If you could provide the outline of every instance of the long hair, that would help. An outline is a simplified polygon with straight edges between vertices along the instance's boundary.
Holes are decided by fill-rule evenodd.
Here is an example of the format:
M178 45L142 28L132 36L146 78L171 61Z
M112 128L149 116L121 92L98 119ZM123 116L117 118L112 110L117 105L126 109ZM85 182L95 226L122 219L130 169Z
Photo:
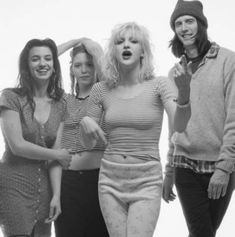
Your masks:
M73 62L76 55L80 53L86 53L92 60L94 68L95 66L95 81L98 82L99 80L98 74L96 72L98 69L96 68L97 66L98 65L94 63L94 54L93 56L91 51L91 53L88 53L88 52L85 45L81 43L82 44L80 44L72 49L70 53L71 60L70 71L71 89L71 94L78 96L79 94L79 85L72 71Z
M42 40L40 39L33 39L27 42L25 46L21 52L19 59L19 65L18 84L14 91L18 94L22 96L27 96L27 102L31 107L34 114L35 104L33 99L34 93L34 81L31 74L28 61L29 55L30 50L34 47L41 47L46 46L51 50L53 59L53 65L54 69L48 84L47 92L49 97L57 101L61 99L63 92L61 80L62 80L61 75L61 71L60 64L58 58L57 49L56 45L52 39L47 38Z
M148 80L154 77L153 55L151 49L148 31L145 27L139 25L134 22L129 22L116 26L113 30L108 45L107 50L105 56L105 60L104 73L106 78L107 84L111 87L115 87L119 83L120 79L120 75L119 64L116 58L116 53L115 51L116 43L126 32L131 31L132 35L137 38L140 43L144 53L144 57L140 59L140 80Z
M195 44L198 50L199 55L204 54L208 47L209 39L208 41L207 29L201 22L197 20L198 28L198 32L197 32ZM181 41L179 39L176 33L175 33L173 38L169 43L169 48L171 48L171 50L174 56L175 56L178 58L185 54L185 50L183 45Z

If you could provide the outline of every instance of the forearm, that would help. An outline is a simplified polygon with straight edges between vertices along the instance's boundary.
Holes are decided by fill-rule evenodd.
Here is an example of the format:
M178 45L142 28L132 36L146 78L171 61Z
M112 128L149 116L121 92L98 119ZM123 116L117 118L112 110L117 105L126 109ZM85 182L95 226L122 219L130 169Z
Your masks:
M178 91L178 96L177 98L175 111L174 118L174 130L181 133L182 132L186 129L188 122L191 116L191 112L190 95L190 87L187 87L183 89Z
M46 160L53 161L58 159L58 151L56 150L51 149L47 148L31 143L27 141L23 140L23 141L20 142L20 141L13 147L11 147L12 153L18 156L19 156L34 160Z
M174 129L175 131L180 133L184 132L187 126L189 119L190 121L191 113L191 106L189 103L186 107L182 107L176 106L176 108L174 118Z
M61 183L62 173L62 169L61 164L60 166L58 162L51 162L50 165L49 172L51 184L53 196L57 196L60 197L61 191Z
M71 40L57 46L58 56L59 56L68 50L73 47L80 42L79 41L78 39L74 39L72 40Z

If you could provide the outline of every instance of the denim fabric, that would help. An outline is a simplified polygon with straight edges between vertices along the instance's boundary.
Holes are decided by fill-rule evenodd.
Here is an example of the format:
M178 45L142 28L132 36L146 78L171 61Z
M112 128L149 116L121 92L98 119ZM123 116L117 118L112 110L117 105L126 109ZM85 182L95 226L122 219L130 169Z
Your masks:
M175 168L175 183L177 191L183 210L184 214L187 224L189 232L189 237L215 237L216 232L220 225L224 216L230 201L233 189L232 180L231 178L228 185L227 192L225 196L215 200L208 198L208 194L207 190L212 173L210 174L201 174L193 172L191 169L183 168Z

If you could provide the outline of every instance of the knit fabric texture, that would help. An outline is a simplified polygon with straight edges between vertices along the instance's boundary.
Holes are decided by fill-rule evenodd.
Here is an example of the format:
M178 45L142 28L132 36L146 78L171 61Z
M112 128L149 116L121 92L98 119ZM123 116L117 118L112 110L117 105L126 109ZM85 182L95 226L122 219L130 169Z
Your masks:
M198 20L207 28L208 26L207 18L205 16L203 12L203 6L201 2L197 0L192 1L178 0L178 1L172 14L170 20L170 25L173 30L175 29L174 25L177 18L184 15L190 15L194 17Z

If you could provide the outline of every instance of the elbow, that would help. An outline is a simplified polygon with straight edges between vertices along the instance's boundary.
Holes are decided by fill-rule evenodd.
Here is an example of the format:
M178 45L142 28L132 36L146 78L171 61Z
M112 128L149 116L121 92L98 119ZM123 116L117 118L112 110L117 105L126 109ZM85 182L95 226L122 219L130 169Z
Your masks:
M9 148L10 147L12 153L16 156L23 156L24 152L25 148L24 150L24 145L22 141L18 141L20 142L9 144Z
M10 146L11 152L14 154L12 155L18 156L22 156L22 149L23 151L22 146L19 145L21 144L15 144Z

